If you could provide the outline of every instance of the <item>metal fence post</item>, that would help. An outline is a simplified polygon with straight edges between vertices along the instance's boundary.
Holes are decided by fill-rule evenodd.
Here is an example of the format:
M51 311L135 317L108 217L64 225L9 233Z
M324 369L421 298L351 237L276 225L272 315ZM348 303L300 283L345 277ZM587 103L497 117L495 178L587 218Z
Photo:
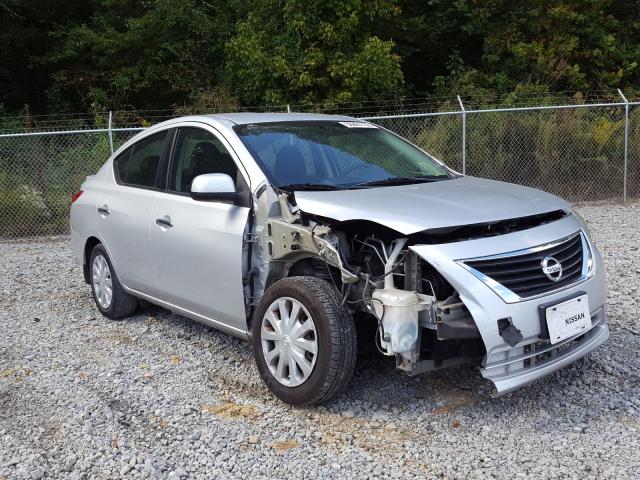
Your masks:
M462 114L462 171L463 175L466 175L466 111L460 96L456 95L458 100Z
M114 151L113 145L113 141L112 120L112 111L109 111L108 128L108 133L110 150L110 154L112 155Z
M624 159L623 194L623 202L626 203L627 197L627 186L628 164L628 135L629 113L629 102L620 89L618 89L618 93L622 98L624 102L625 106L625 112L624 135Z

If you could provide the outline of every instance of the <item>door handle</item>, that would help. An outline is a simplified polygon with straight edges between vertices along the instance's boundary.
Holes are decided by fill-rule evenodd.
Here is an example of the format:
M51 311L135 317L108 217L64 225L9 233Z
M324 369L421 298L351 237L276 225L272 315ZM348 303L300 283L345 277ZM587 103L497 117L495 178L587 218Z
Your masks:
M168 216L163 218L157 218L155 222L158 225L165 228L169 228L173 227L173 224Z
M104 205L104 206L98 208L97 210L99 214L106 216L110 214L111 212L107 206L108 205Z

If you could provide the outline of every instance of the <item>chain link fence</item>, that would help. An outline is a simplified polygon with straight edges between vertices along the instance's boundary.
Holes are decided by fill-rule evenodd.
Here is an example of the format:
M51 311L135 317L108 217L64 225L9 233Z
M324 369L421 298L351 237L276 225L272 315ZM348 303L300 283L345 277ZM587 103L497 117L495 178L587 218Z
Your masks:
M471 175L515 183L542 189L575 201L623 201L629 198L640 198L640 102L627 100L622 94L606 102L513 107L493 109L464 104L461 99L441 104L437 111L415 113L422 105L406 103L378 106L374 115L363 114L363 109L333 109L329 113L343 113L370 120L403 136L445 162L453 169ZM42 119L27 131L0 134L0 237L12 237L67 233L70 198L87 176L95 173L113 151L139 131L153 123L174 116L176 112L161 112L150 116L133 112L117 112L105 118Z

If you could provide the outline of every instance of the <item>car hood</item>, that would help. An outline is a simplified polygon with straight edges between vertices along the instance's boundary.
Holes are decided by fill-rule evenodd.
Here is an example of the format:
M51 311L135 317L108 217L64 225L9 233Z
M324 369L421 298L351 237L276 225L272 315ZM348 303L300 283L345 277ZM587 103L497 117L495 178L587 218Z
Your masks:
M429 229L491 222L539 214L571 207L569 203L551 194L532 188L501 182L466 176L450 180L418 184L380 187L364 189L328 191L295 191L297 205L303 212L334 219L338 221L363 220L373 221L406 235Z

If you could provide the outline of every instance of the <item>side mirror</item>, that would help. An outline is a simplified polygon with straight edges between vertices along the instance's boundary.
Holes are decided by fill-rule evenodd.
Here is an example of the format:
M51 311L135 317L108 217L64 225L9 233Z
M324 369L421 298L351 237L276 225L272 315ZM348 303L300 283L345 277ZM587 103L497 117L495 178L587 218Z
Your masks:
M235 201L240 197L236 190L234 182L229 175L221 173L201 174L194 178L192 182L190 195L194 200L207 201Z

